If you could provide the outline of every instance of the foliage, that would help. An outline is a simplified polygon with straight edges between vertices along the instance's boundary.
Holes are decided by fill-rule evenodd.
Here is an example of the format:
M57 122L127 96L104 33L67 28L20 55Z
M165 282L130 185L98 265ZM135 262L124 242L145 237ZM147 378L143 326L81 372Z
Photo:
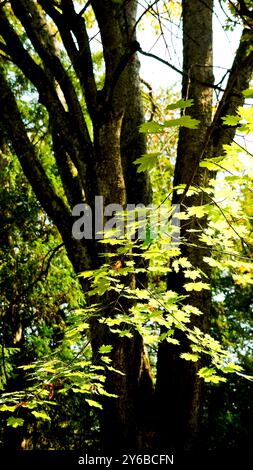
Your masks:
M27 436L33 447L44 448L49 435L51 434L51 444L56 448L74 448L76 441L83 436L83 440L87 439L88 433L82 420L90 422L90 429L94 428L94 419L83 405L84 414L79 413L80 401L71 393L66 394L66 398L70 404L68 408L59 396L57 411L51 409L51 400L45 400L53 390L47 387L47 383L41 384L43 399L42 403L36 395L36 405L27 395L30 384L27 380L26 371L34 361L40 361L49 353L56 350L62 339L66 323L73 309L82 304L83 298L79 284L74 277L72 269L63 250L59 235L41 208L22 173L16 158L5 148L2 157L0 198L1 206L1 265L0 280L1 284L0 335L1 340L0 387L2 395L1 444L8 445L9 432L5 426L18 430L20 436ZM64 423L69 430L69 438L60 433L54 436L53 428L58 425L59 430ZM40 444L35 442L34 430L36 426L40 431ZM66 347L62 352L66 360L70 360L70 354ZM46 422L50 422L50 430ZM68 415L63 411L68 409ZM74 425L79 429L74 431Z
M111 332L122 337L132 337L134 330L139 332L148 348L156 349L160 341L165 339L176 347L179 343L176 333L179 329L189 339L190 349L180 354L183 360L196 362L203 358L207 366L199 368L198 375L208 383L217 383L226 381L227 374L234 372L244 376L241 366L233 358L234 348L227 350L215 339L195 326L191 327L191 315L202 315L201 311L187 303L187 292L211 289L200 269L194 269L189 261L181 255L180 245L172 241L173 226L170 221L165 233L160 233L148 242L124 238L117 240L108 237L100 242L111 246L110 261L97 270L82 272L81 277L91 282L88 297L98 297L98 303L83 307L66 314L63 340L45 357L45 350L41 359L20 367L29 374L31 385L23 392L3 394L1 411L14 412L22 406L36 418L42 420L50 420L50 415L43 408L43 402L48 410L57 400L57 396L71 393L83 395L89 407L102 408L101 397L117 398L107 392L104 386L106 369L112 370L110 355L113 345L105 344L99 348L100 355L95 362L92 357L89 339L89 321L96 316L102 324L107 324ZM201 188L191 187L192 192L204 192L210 195L210 202L204 206L190 207L180 213L180 219L187 220L192 217L199 219L207 216L209 221L207 230L202 233L200 224L200 241L213 246L213 255L203 260L222 275L228 271L237 286L250 286L252 282L252 265L245 255L242 259L240 243L243 239L246 253L249 231L249 221L247 207L243 207L242 190L246 195L251 176L248 171L246 177L240 170L242 149L239 145L233 144L226 149L226 155L220 159L212 159L201 162L202 168L211 164L220 168L220 178L211 181L211 186ZM186 296L181 296L160 285L155 287L152 279L163 275L171 270L182 271L186 280L185 286ZM141 267L143 261L149 261L148 272L150 276L150 283L147 288L133 287L125 284L124 279L128 276L145 272L147 268ZM155 172L162 153L153 153L152 165L145 166L146 155L136 161L140 171L148 169ZM240 117L246 120L241 132L252 132L251 110L239 109ZM8 418L8 425L21 426L23 422L16 415L12 418ZM116 299L108 303L109 293L116 292ZM131 302L132 306L126 313L123 306L125 302ZM192 104L181 101L175 105L183 108ZM238 123L228 117L224 124L234 125ZM110 312L109 316L104 317L104 306L105 302ZM152 133L154 129L151 124L144 129ZM237 173L231 178L231 170ZM174 110L175 106L171 105L167 108ZM138 256L134 254L138 245ZM151 230L158 229L151 225ZM135 230L139 228L136 221Z
M159 343L164 342L175 348L183 361L192 363L198 375L211 388L222 387L228 376L252 379L250 362L242 360L242 351L251 347L246 333L246 341L235 345L237 330L246 328L251 333L251 316L242 317L236 309L232 310L233 334L229 324L227 302L233 298L247 299L252 294L251 231L251 214L249 210L252 176L247 150L238 141L224 147L222 155L214 158L210 155L201 160L197 169L203 177L203 184L196 185L194 178L189 186L172 184L178 132L183 127L193 136L202 123L191 116L192 99L173 99L169 92L165 97L161 91L162 114L151 98L150 119L139 127L140 135L145 133L148 143L148 152L135 159L132 172L141 177L148 172L152 182L154 207L148 210L146 222L136 216L123 237L115 238L114 231L104 234L105 238L98 243L101 257L95 269L82 272L77 280L74 276L58 233L38 203L20 170L19 165L4 130L1 152L4 156L0 196L3 231L1 235L1 336L1 411L6 419L2 433L8 434L10 428L34 439L36 427L40 434L39 442L29 444L33 448L51 448L74 447L75 435L86 444L90 442L88 428L96 436L98 417L107 401L116 401L118 396L108 391L106 377L123 376L123 370L113 368L114 347L119 338L125 342L140 336L155 365ZM5 37L0 38L4 59L1 70L15 91L15 99L20 110L28 140L36 151L36 157L53 189L53 194L62 201L68 215L72 202L86 193L86 169L78 162L85 142L92 151L101 144L100 129L120 91L121 73L117 77L108 66L122 45L108 52L105 44L92 52L92 58L95 79L90 75L84 86L79 79L80 68L73 58L82 56L86 39L89 47L90 38L86 31L97 36L97 24L89 1L84 7L81 0L74 3L80 7L80 13L72 12L74 18L83 24L84 36L70 26L68 40L69 56L62 45L61 26L48 17L49 30L60 46L54 57L56 66L52 75L49 66L51 59L29 32L13 14L9 2L4 2L4 10L14 30L42 73L46 70L51 86L43 95L43 87L32 85L16 64L6 61ZM191 303L191 299L212 288L218 296L226 294L220 303L214 295L213 304L218 312L210 333L198 328L198 318L202 318L203 312ZM253 131L253 111L251 106L238 107L237 115L228 115L222 119L226 129L237 127L245 139ZM193 251L202 251L200 257L207 269L196 266L186 257L184 249L194 232ZM92 351L92 325L94 321L108 333L96 352ZM53 133L55 114L43 106L52 90L62 114ZM181 276L183 293L179 294L168 287L166 279L172 272ZM167 13L180 17L181 2L160 2ZM157 35L162 31L158 7L155 3L146 9L154 18ZM51 10L56 18L63 18L69 8L55 1ZM52 438L56 428L72 430L69 440ZM111 5L112 13L119 13L124 2L114 0ZM170 197L175 190L181 207L175 211ZM210 268L216 277L212 285L206 273ZM121 62L125 57L123 52L115 71L128 66ZM64 139L71 135L70 145L64 150ZM180 223L189 237L180 237ZM245 90L244 97L252 99L252 90ZM78 282L87 287L85 299ZM76 195L78 179L83 190ZM122 214L126 225L129 213ZM132 64L136 60L130 47ZM185 203L191 196L193 203ZM242 369L243 362L247 364L246 370ZM60 76L57 64L62 66ZM89 116L87 103L92 111Z

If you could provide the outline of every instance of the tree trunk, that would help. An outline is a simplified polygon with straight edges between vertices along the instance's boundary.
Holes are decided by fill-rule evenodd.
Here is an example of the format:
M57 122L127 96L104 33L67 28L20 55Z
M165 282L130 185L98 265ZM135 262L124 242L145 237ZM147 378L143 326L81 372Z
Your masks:
M45 0L27 2L12 0L11 7L23 26L43 66L37 64L24 48L22 42L10 23L4 7L0 7L0 31L6 43L6 52L36 88L49 116L54 154L67 200L67 204L54 191L29 139L13 94L3 73L1 75L1 120L4 124L26 175L43 207L57 226L65 244L68 255L76 272L99 267L103 261L99 256L100 246L93 240L77 240L72 237L72 221L70 207L85 200L94 208L94 196L103 196L105 205L113 203L126 207L127 202L148 202L149 195L146 177L137 175L133 161L145 152L145 142L137 127L143 120L139 79L139 65L134 48L135 32L134 27L138 2L131 0L123 5L106 0L93 0L92 5L101 34L106 72L104 90L97 90L85 21L76 11L72 0L61 2L60 10ZM125 374L108 373L107 384L111 392L119 395L118 399L105 399L101 426L103 447L137 447L140 433L145 434L143 429L150 404L148 400L140 400L140 395L147 392L147 397L152 397L153 388L148 361L144 351L142 338L136 332L132 339L122 339L110 334L108 329L92 319L90 332L94 355L98 355L98 348L105 343L113 344L112 366ZM93 125L93 141L91 141L75 89L61 60L53 35L46 21L46 13L54 21L59 31L63 44L78 78ZM8 119L11 112L12 120Z
M226 86L212 119L212 95L213 83L212 60L212 14L213 4L211 0L205 2L184 0L182 3L183 9L183 60L184 58L182 93L183 98L194 99L193 106L186 111L193 117L201 121L197 130L180 128L177 157L174 178L174 187L184 183L186 190L182 196L173 191L173 204L181 204L180 210L190 207L210 203L209 197L202 191L191 197L187 197L187 190L191 185L198 189L207 187L210 179L215 177L215 173L199 167L201 159L224 155L223 144L229 145L233 140L236 128L223 125L222 118L228 115L235 115L237 109L244 104L243 90L248 89L253 71L253 54L249 49L252 39L252 30L247 29L243 31ZM189 343L181 332L178 336L181 345L179 350L165 342L161 343L158 351L156 397L158 411L157 428L159 446L172 446L182 449L190 449L196 447L201 414L203 385L197 375L200 363L190 363L179 358L180 352L188 351ZM194 268L200 268L210 281L210 267L203 262L203 256L210 256L210 247L199 241L195 232L187 232L187 229L205 229L208 220L201 218L201 226L195 218L191 218L186 227L182 227L180 235L186 240L180 246L182 255L188 258ZM203 314L192 318L191 327L196 326L204 332L208 330L208 321L211 299L208 291L186 293L183 287L186 280L182 272L172 272L168 277L168 288L187 296L185 302L198 308Z
M212 100L213 90L208 84L213 84L212 65L212 12L213 4L212 0L205 2L184 0L183 5L183 67L184 75L182 87L182 95L184 99L193 99L193 106L186 111L194 118L200 121L199 127L195 130L180 127L177 157L174 178L174 187L182 184L189 185L206 186L208 182L208 176L204 170L199 169L199 161L201 153L205 146L206 133L211 124L212 112ZM198 430L202 385L199 378L196 374L200 364L186 362L179 357L180 352L187 351L188 342L183 334L177 334L180 341L180 351L165 341L160 344L158 354L156 398L159 410L158 419L158 438L161 446L171 446L187 449L191 447ZM203 252L200 248L200 244L195 232L188 234L187 229L199 229L196 219L192 218L185 228L181 229L180 237L184 237L187 243L180 245L182 256L187 257L194 268L200 268L205 274L210 275L206 265L203 261ZM191 326L198 326L202 331L206 331L210 304L210 296L209 291L203 290L197 293L191 292L184 302L199 308L204 314L192 319ZM180 210L184 211L186 207L202 205L209 202L202 194L183 198L174 191L173 204L181 204ZM185 296L186 292L183 287L186 281L182 272L177 273L173 271L168 277L168 288ZM189 245L198 245L197 249ZM201 224L203 228L203 218Z
M139 62L136 54L131 54L130 61L125 55L117 57L113 45L115 41L119 52L119 43L125 52L129 47L129 42L136 38L132 33L136 12L136 2L129 2L122 10L117 10L119 22L121 26L121 36L116 30L113 42L111 34L112 29L110 17L106 26L105 17L100 18L101 12L98 6L96 10L98 20L103 22L102 30L105 44L109 41L110 46L106 51L105 60L110 62L110 72L112 79L107 75L107 83L110 99L110 108L106 102L106 114L99 116L94 135L94 146L97 153L96 160L97 164L96 171L100 195L103 195L105 205L113 203L125 208L127 203L147 203L151 200L147 175L138 175L133 161L145 152L145 139L139 132L139 126L144 120L141 97L139 74ZM133 338L119 338L109 333L108 328L100 325L98 338L97 331L98 326L95 321L92 326L93 345L94 353L105 342L113 345L112 362L114 368L121 371L124 375L113 373L108 374L106 385L109 392L118 395L118 399L105 400L101 423L102 444L104 449L125 449L132 450L146 445L151 426L150 417L150 408L153 404L153 386L148 358L144 350L143 341L141 337L137 332L133 332ZM138 280L134 278L129 280L134 286ZM129 302L124 307L126 312L131 306ZM112 61L115 61L115 70L112 69ZM123 62L122 70L118 76L119 71ZM111 302L114 297L109 294Z

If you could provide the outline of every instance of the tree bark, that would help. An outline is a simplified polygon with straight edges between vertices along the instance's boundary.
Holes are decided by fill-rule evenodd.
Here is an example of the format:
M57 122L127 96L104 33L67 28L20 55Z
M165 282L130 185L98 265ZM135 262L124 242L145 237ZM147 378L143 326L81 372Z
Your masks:
M113 203L126 207L127 202L147 202L149 198L147 176L138 176L133 161L146 151L144 137L138 132L138 126L144 121L139 83L139 66L134 47L134 26L138 2L131 0L122 6L108 0L93 0L92 5L101 34L106 72L104 88L98 92L95 82L91 52L84 18L77 13L72 0L61 1L58 9L48 0L32 1L12 0L10 4L14 14L21 23L40 61L36 61L23 45L22 40L9 20L10 9L0 5L0 32L5 42L5 52L37 90L41 101L48 113L52 137L52 147L66 197L66 201L56 194L29 138L13 92L8 83L8 79L3 69L0 74L1 104L0 116L24 171L42 206L59 230L76 273L87 269L98 268L104 260L98 256L100 248L94 240L75 240L72 236L72 223L71 210L74 204L86 201L94 208L94 196L103 196L105 205ZM148 359L145 353L141 336L135 332L132 339L118 338L94 318L91 322L90 332L94 355L98 358L98 348L105 343L113 345L112 366L125 374L108 373L107 384L110 392L119 395L118 399L105 400L101 423L101 440L104 448L137 448L140 439L145 440L148 409L153 392L153 387ZM53 34L47 23L46 15L50 16L58 30L72 66L78 79L93 124L93 139L90 137L76 90L60 57ZM133 187L140 188L133 193ZM141 399L143 393L148 397Z
M173 204L181 204L180 210L184 211L187 207L196 206L210 203L209 196L200 190L199 194L189 197L186 190L191 186L207 188L211 177L215 177L215 173L199 167L200 159L222 155L224 143L231 144L235 134L235 128L224 127L221 119L228 114L234 115L239 106L244 102L242 91L248 88L252 73L252 53L246 52L253 31L244 31L233 63L227 85L213 118L212 117L212 87L213 81L212 58L212 16L213 4L211 0L205 2L184 0L182 4L183 8L183 69L182 98L193 99L193 106L187 109L187 114L200 121L198 129L192 130L180 127L177 156L174 177L174 187L183 184L186 188L183 196L173 192ZM163 447L170 446L186 450L192 449L197 443L201 413L203 384L197 373L201 366L201 362L191 363L179 358L180 352L189 351L189 341L180 331L177 336L180 342L179 350L165 342L160 343L158 352L156 397L158 410L157 429L158 443ZM203 260L203 256L210 256L211 252L210 247L201 242L195 232L188 233L187 229L205 229L208 220L201 218L201 226L195 218L191 218L185 227L181 228L180 236L185 239L181 244L181 254L190 261L194 269L200 269L210 281L210 268ZM185 302L200 309L202 316L192 316L190 327L199 327L203 332L208 331L211 298L208 290L187 293L183 287L186 281L182 270L180 273L171 272L168 277L168 288L182 295L187 295Z

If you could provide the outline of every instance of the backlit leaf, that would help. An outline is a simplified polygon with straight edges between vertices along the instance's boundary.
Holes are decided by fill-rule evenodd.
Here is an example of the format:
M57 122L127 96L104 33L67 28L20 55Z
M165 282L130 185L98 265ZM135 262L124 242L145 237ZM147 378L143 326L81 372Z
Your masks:
M49 415L43 411L32 411L31 414L32 414L37 418L39 419L51 421L51 419Z
M10 427L16 428L22 426L24 422L24 419L15 417L12 416L7 419L7 426L12 426Z
M102 345L99 349L99 353L102 354L107 354L111 352L113 348L112 345Z
M102 409L102 405L96 401L90 399L86 399L86 401L89 405L89 406L97 408Z
M197 361L199 360L199 356L197 354L189 353L184 353L180 354L180 357L188 361L198 362Z
M187 115L183 116L179 117L181 118L173 119L164 122L164 127L175 127L179 126L180 127L184 127L192 129L194 129L198 128L200 121L192 118L191 116Z
M209 290L210 290L210 285L206 283L200 282L190 283L184 284L184 288L185 288L187 292L194 291L200 291L204 289Z
M134 161L134 164L139 165L137 171L138 173L143 172L147 170L151 170L156 165L158 156L162 154L159 153L148 153L150 154L145 154L143 155L139 158Z
M193 104L193 99L183 100L185 99L181 99L176 102L177 103L172 103L168 105L166 109L168 110L183 109L188 108L186 107L191 107Z

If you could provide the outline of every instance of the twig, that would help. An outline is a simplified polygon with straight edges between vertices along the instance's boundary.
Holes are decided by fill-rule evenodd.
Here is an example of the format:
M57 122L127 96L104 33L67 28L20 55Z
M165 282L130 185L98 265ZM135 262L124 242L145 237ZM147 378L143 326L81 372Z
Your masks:
M148 92L149 98L151 105L151 111L150 115L149 122L152 121L154 116L156 112L157 106L154 100L153 95L153 90L151 85L146 81L142 78L141 77L141 82L146 86L149 91Z
M145 15L152 9L154 5L158 3L159 0L155 0L152 4L147 7L137 20L133 28L132 34L132 38L134 34L138 25Z
M2 338L1 346L2 348L2 359L3 371L6 382L7 384L8 378L6 369L5 360L5 351L4 338Z
M158 56L149 52L143 51L143 50L138 42L139 45L137 51L143 55L154 59L157 60L165 65L169 67L173 70L178 73L182 76L188 77L188 74L179 69L172 64ZM224 89L217 85L207 82L201 81L196 79L194 80L201 84L207 86L216 90L224 92Z
M85 5L78 14L78 16L82 16L91 4L91 0L88 0L86 4Z

